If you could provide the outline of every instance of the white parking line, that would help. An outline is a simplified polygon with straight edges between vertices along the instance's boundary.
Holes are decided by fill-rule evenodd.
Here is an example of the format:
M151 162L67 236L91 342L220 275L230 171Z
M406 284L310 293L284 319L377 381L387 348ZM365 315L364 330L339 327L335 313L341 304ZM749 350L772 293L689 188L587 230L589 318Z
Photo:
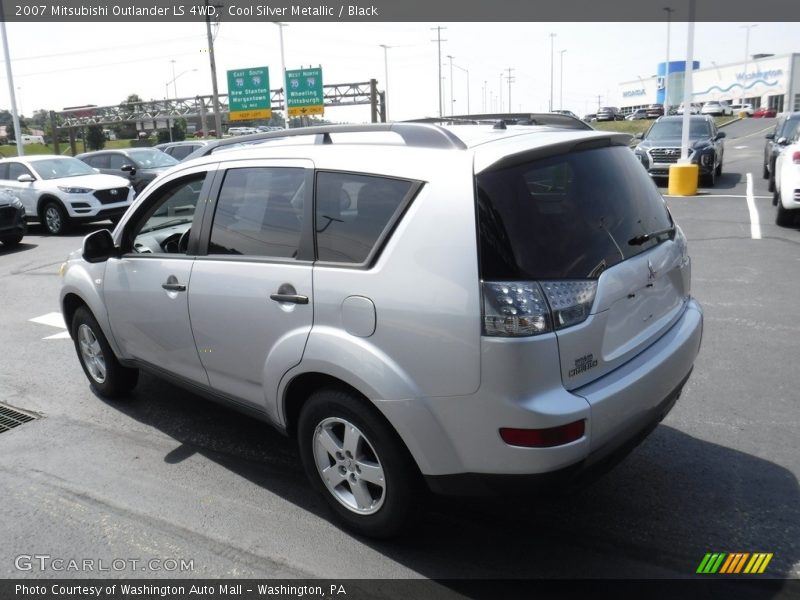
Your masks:
M62 315L60 312L51 312L28 320L31 322L66 330L43 338L44 340L53 339L69 339L70 336L66 329Z
M753 192L753 181L752 174L748 172L746 175L747 186L746 184L747 203L751 224L751 239L761 239L761 231L759 215L755 203Z

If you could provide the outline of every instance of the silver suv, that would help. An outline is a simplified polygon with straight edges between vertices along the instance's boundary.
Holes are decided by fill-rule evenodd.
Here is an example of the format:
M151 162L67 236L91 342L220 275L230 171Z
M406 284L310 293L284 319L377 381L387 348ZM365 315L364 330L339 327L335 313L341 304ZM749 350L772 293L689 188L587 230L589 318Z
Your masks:
M112 232L94 231L64 265L60 304L90 386L105 397L131 392L140 368L259 417L297 440L306 472L341 522L367 536L389 536L399 531L421 503L422 493L475 494L574 477L621 454L642 439L670 411L690 373L701 343L702 310L690 295L690 264L686 241L658 191L628 147L629 135L545 125L509 126L501 123L443 126L419 123L313 128L264 134L264 142L182 163L151 183Z

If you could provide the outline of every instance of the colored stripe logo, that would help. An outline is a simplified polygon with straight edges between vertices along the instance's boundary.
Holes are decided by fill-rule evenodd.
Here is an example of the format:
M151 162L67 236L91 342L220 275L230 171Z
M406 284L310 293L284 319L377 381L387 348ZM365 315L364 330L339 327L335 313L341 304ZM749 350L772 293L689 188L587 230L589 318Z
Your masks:
M706 553L696 571L697 574L763 574L772 558L774 553Z

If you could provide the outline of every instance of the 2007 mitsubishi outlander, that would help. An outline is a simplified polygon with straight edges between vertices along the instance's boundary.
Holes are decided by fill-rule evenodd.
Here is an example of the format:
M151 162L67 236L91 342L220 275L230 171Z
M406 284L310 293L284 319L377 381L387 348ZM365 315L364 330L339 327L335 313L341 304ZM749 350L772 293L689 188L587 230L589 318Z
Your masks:
M642 439L672 407L689 375L701 343L703 311L690 294L690 263L686 240L654 184L627 145L629 136L591 130L575 119L552 114L533 120L533 125L480 124L441 126L425 123L313 128L261 134L248 145L182 163L154 181L132 206L112 234L103 229L88 236L62 269L61 307L90 384L104 397L132 391L140 368L255 415L297 439L306 472L340 520L359 533L379 537L397 533L414 510L420 489L465 495L581 471Z

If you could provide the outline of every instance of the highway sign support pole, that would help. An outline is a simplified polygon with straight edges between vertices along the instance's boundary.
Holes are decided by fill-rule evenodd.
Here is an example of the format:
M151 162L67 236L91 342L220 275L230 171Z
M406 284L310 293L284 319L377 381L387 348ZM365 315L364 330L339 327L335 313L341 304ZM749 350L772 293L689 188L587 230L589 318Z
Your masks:
M213 39L211 31L211 24L209 10L209 0L205 0L206 12L206 22L208 45L212 82L213 104L216 137L222 139L222 121L220 111L215 59L213 43Z

